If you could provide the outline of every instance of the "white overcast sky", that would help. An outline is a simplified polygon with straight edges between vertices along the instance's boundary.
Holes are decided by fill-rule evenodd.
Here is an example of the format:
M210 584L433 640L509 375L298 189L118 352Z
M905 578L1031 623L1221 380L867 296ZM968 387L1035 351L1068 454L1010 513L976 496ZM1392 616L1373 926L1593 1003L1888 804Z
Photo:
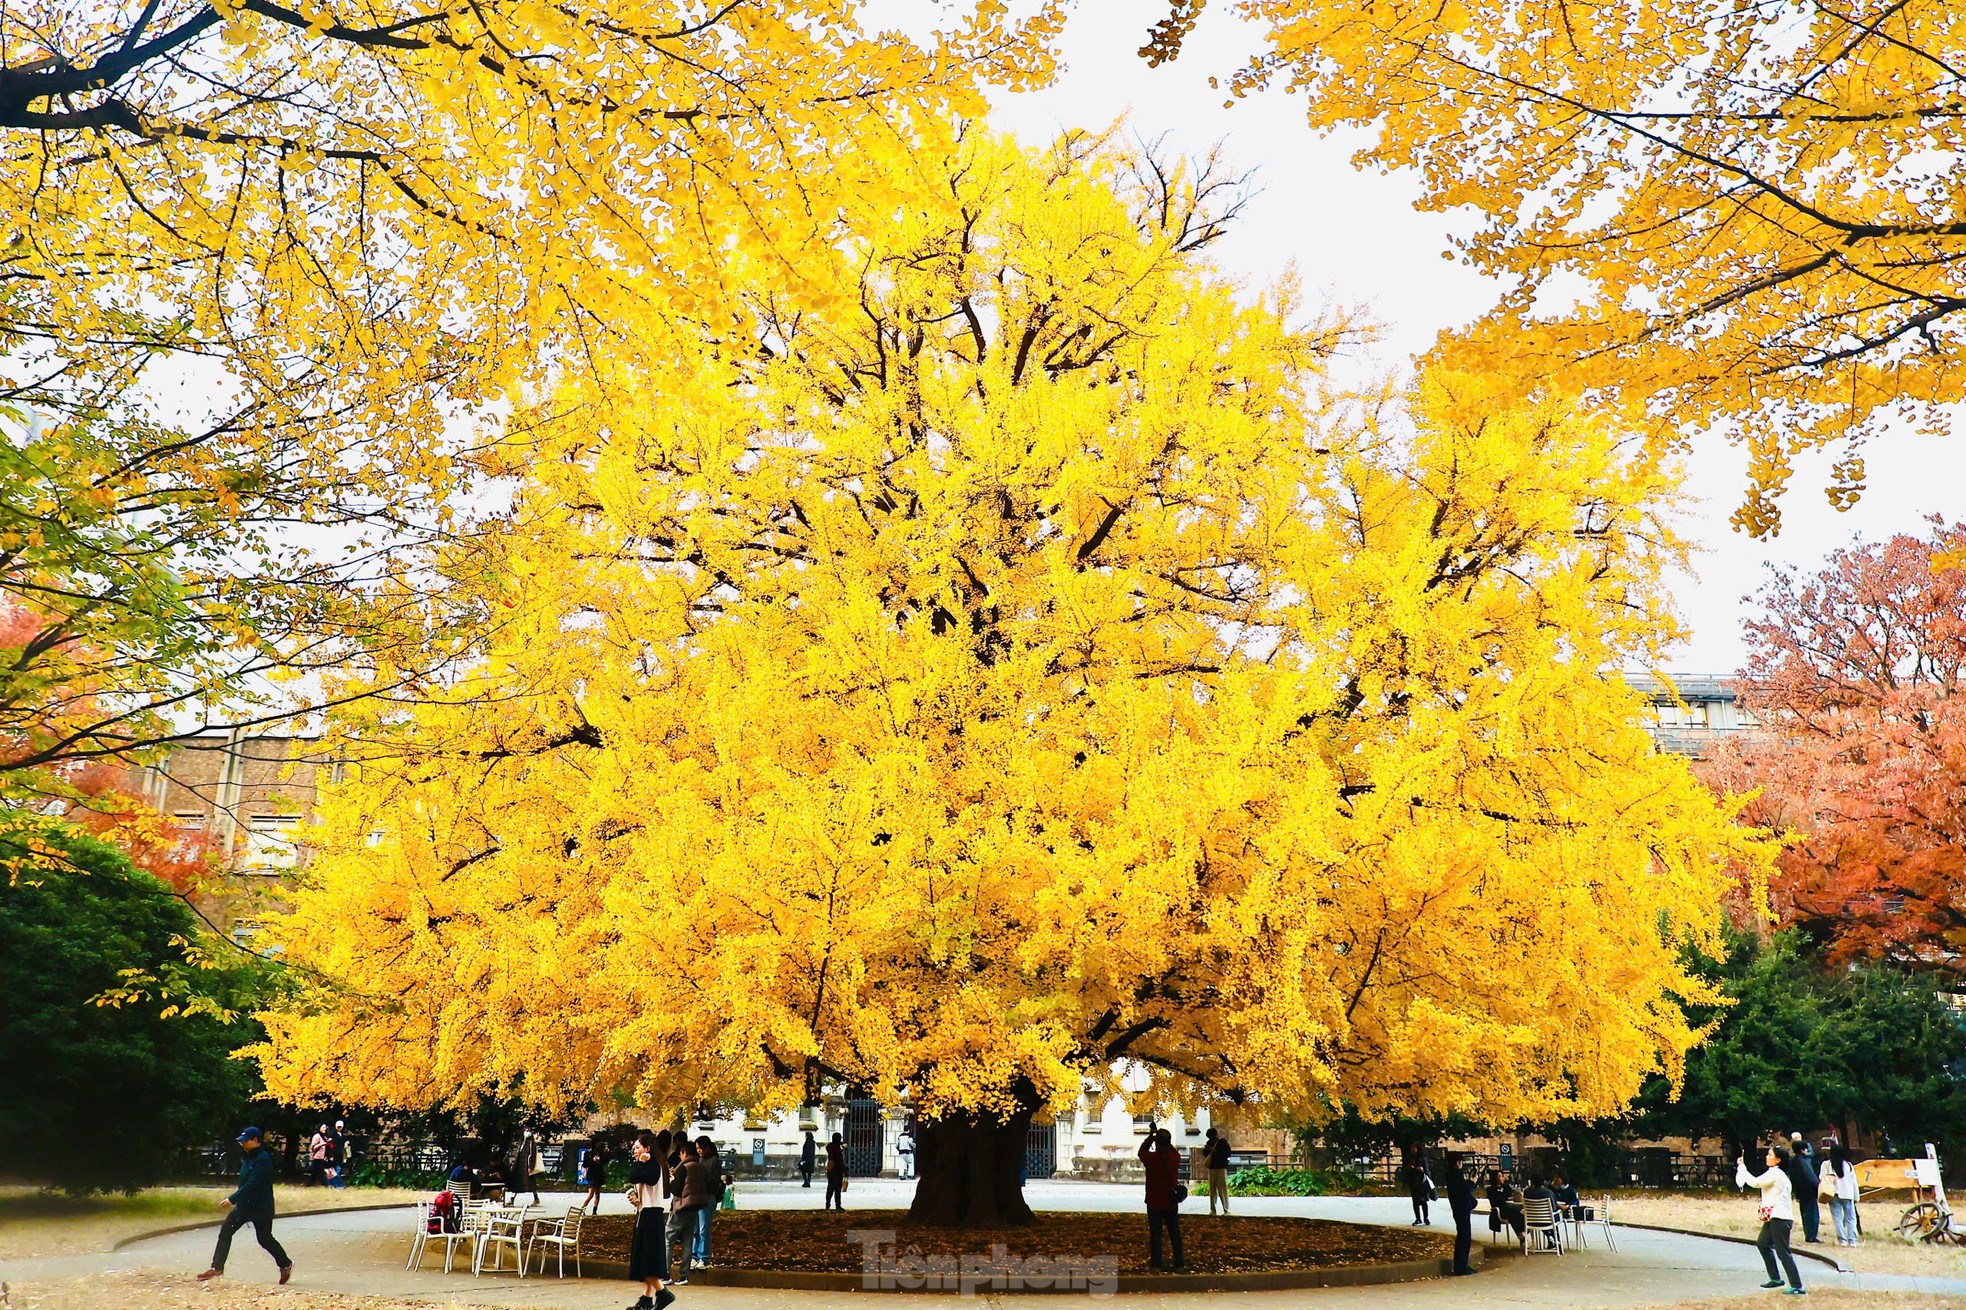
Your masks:
M1194 153L1222 141L1232 164L1254 172L1260 189L1234 235L1214 248L1218 261L1235 274L1263 283L1294 262L1308 291L1322 288L1334 302L1363 307L1384 326L1383 350L1389 367L1427 349L1438 331L1464 323L1490 306L1492 287L1466 268L1441 258L1453 217L1415 211L1411 179L1356 170L1349 161L1359 138L1318 137L1308 127L1300 104L1278 91L1223 107L1224 93L1208 87L1208 76L1233 70L1255 48L1252 36L1221 3L1210 7L1179 62L1152 70L1134 54L1160 2L1081 0L1065 32L1065 69L1054 86L1036 94L1000 97L992 122L1036 144L1067 127L1102 128L1124 114L1132 131ZM1741 663L1740 598L1757 587L1765 561L1809 567L1857 534L1871 539L1918 526L1924 514L1959 514L1966 457L1954 442L1939 450L1907 439L1868 450L1868 491L1856 509L1838 514L1822 494L1828 460L1798 460L1793 487L1783 503L1786 527L1774 542L1757 542L1729 528L1746 464L1744 453L1708 442L1689 464L1689 483L1702 498L1686 526L1701 553L1692 576L1675 580L1675 592L1693 635L1670 662L1680 672L1731 672Z

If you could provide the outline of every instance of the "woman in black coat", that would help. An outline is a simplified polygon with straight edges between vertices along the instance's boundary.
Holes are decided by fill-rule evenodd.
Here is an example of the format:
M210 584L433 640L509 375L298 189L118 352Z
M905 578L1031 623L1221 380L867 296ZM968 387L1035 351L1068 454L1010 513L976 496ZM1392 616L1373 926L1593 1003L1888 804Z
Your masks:
M644 1284L644 1293L634 1305L641 1310L661 1310L675 1300L675 1294L662 1285L669 1276L669 1251L667 1237L665 1170L656 1137L644 1129L636 1138L628 1174L631 1200L637 1212L630 1248L629 1277Z
M846 1183L847 1171L843 1140L841 1134L835 1132L826 1147L826 1190L823 1207L843 1210L843 1194Z

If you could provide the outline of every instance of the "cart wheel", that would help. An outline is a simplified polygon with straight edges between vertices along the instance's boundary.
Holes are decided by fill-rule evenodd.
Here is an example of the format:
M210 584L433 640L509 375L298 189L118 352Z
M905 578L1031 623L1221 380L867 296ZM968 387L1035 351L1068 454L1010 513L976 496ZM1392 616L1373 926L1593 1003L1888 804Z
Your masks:
M1896 1234L1908 1242L1920 1242L1945 1239L1950 1230L1949 1217L1940 1210L1936 1203L1927 1201L1914 1205L1903 1212L1895 1227Z

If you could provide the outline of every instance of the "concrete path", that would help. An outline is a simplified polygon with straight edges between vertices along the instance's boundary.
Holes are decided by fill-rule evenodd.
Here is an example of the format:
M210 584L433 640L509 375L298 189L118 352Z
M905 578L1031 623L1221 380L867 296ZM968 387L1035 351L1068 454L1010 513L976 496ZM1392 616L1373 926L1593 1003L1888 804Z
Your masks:
M1409 1307L1478 1306L1591 1310L1662 1305L1754 1290L1763 1276L1758 1254L1749 1247L1721 1241L1620 1228L1616 1254L1592 1231L1590 1248L1566 1256L1498 1259L1475 1278L1353 1289L1239 1293L1237 1304L1256 1310L1403 1310ZM441 1252L417 1272L404 1270L410 1240L408 1212L389 1210L285 1218L275 1228L296 1262L294 1288L415 1299L448 1304L590 1310L627 1305L638 1291L623 1281L441 1273ZM215 1232L207 1228L143 1240L115 1253L0 1263L0 1281L27 1283L119 1270L194 1273L207 1265ZM1236 1214L1305 1216L1401 1226L1411 1217L1406 1201L1395 1198L1237 1198ZM766 1291L696 1286L683 1289L680 1309L733 1310L754 1306L792 1310L868 1310L867 1295ZM1135 1211L1137 1186L1035 1181L1026 1191L1035 1209ZM1803 1278L1809 1287L1966 1293L1966 1280L1842 1275L1815 1261L1804 1261ZM823 1192L789 1183L740 1183L738 1204L745 1208L818 1209ZM858 1178L847 1193L848 1209L901 1209L912 1195L912 1184ZM272 1266L246 1229L235 1240L228 1276L253 1283L272 1282ZM1122 1299L1142 1310L1196 1306L1203 1295L1131 1294ZM912 1294L895 1303L901 1308L961 1304L959 1297ZM1209 1218L1204 1201L1184 1206L1184 1226L1234 1221ZM618 1194L604 1197L603 1212L626 1213L626 1201ZM580 1198L574 1194L547 1194L546 1206L563 1208ZM1047 1304L1018 1297L982 1297L1012 1307Z

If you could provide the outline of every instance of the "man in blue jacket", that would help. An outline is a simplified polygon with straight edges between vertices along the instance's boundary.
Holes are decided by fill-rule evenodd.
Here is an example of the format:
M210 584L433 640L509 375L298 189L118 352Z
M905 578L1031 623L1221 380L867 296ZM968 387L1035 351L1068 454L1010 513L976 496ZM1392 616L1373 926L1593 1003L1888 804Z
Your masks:
M275 1260L279 1270L279 1284L287 1284L292 1274L292 1261L270 1231L274 1213L274 1191L275 1163L264 1147L261 1131L256 1127L246 1127L237 1140L244 1150L239 1187L220 1204L229 1211L221 1226L211 1267L197 1276L200 1282L222 1276L234 1233L249 1223L253 1226L258 1242Z

